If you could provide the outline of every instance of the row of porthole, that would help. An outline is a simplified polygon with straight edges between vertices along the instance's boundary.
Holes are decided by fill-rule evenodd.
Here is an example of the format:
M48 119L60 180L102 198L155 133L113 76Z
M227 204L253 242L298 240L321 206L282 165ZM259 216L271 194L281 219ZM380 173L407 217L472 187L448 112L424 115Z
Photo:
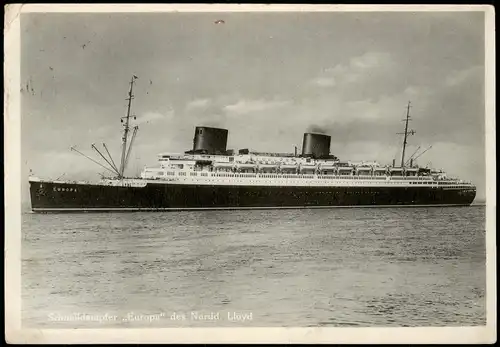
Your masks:
M288 179L286 178L299 179L313 179L313 176L294 176L290 175L278 176L262 176L258 177L254 176L244 176L232 175L230 174L226 176L223 174L216 174L211 177L225 177L248 178L282 178ZM381 180L374 178L363 178L358 181L356 180L348 182L351 183L351 182L358 183L364 183L359 181L367 180L364 182L376 184L383 182L387 182L385 180ZM411 182L405 181L389 181L389 183L396 184L404 184L408 183L413 184L431 184L435 182L409 181ZM314 182L321 180L330 179L339 179L339 176L331 177L319 176ZM200 175L206 177L208 174L202 174ZM323 182L329 182L328 180Z
M62 191L77 192L77 189L75 188L67 188L55 187L54 186L53 191Z
M307 183L311 184L316 183L329 183L340 184L346 182L330 181L315 181L317 182L291 181L281 180L277 181L261 180L251 180L245 181L239 180L235 180L232 182L243 183L279 183L298 184L302 184ZM376 185L382 183L384 184L405 186L405 182L374 182L370 181L364 182L358 182L349 182L350 184L359 185L367 184ZM221 182L220 180L216 179L208 179L201 182ZM429 183L425 182L423 183L431 184L433 183ZM413 184L413 181L408 183Z

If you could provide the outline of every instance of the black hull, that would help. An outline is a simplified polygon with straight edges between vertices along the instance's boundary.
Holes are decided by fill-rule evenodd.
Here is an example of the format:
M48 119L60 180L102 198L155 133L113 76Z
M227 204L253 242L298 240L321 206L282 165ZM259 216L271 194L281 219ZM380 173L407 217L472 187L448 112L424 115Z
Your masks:
M476 196L476 189L459 189L424 187L343 187L251 186L193 185L182 185L149 183L144 187L129 187L47 182L30 182L31 205L34 212L118 211L153 211L203 209L289 208L349 207L364 206L394 206L463 205L470 205Z

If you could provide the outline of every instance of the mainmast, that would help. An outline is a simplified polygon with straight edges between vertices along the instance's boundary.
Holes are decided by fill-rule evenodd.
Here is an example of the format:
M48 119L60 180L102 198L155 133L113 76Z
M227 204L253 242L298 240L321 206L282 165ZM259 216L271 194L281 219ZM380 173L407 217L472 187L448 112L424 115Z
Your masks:
M130 118L131 102L134 97L132 93L133 89L133 85L135 81L138 77L134 75L131 80L130 83L129 97L126 99L128 102L127 113L126 117L124 117L120 120L123 122L123 118L125 118L124 130L122 141L122 149L121 162L119 174L120 174L120 178L123 178L126 163L125 161L127 149L127 144L128 134L130 130L129 122Z
M127 144L128 134L130 130L130 116L136 118L135 115L130 115L131 107L131 102L134 97L133 92L133 85L135 81L138 77L134 75L133 76L130 82L130 89L128 95L127 102L128 100L127 114L125 117L121 117L121 123L125 120L123 137L122 138L122 147L121 164L119 168L116 166L114 161L108 149L103 142L103 146L109 157L109 161L103 154L93 143L92 147L108 165L108 167L89 157L79 151L72 145L71 150L75 151L81 155L92 161L107 170L117 175L118 179L124 179L124 173L135 137L138 130L138 126L133 126L133 133L131 141L127 149Z
M401 163L401 167L402 169L405 165L405 161L404 160L406 147L407 143L407 139L408 135L414 135L415 131L414 130L408 131L408 124L410 119L409 112L411 105L410 107L411 102L409 101L407 106L407 110L406 117L403 121L405 121L405 128L404 133L397 133L400 134L404 134L403 146L402 151Z

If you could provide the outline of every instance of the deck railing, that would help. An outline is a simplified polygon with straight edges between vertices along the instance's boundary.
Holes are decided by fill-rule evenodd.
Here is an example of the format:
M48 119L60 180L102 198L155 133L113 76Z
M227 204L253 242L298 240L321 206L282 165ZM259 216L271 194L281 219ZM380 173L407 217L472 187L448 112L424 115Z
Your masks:
M330 180L350 180L357 181L361 180L378 181L405 182L409 181L426 182L441 185L446 185L450 184L459 185L469 185L473 183L467 181L451 178L436 178L428 176L399 176L377 175L347 175L292 173L261 173L221 171L182 170L182 171L171 170L165 171L160 176L154 171L145 175L155 177L162 176L170 177L174 176L187 177L203 177L234 178L262 178L267 179L271 178L280 179L307 179Z

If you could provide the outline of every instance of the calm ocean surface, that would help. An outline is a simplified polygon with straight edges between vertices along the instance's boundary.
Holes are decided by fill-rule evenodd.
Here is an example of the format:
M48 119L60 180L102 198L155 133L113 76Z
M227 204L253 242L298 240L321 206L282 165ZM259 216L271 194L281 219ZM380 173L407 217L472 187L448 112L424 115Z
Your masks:
M436 326L485 325L485 206L438 208L352 208L280 210L213 211L92 214L23 214L22 241L22 327L54 328L169 327L283 326L288 327L324 326Z

